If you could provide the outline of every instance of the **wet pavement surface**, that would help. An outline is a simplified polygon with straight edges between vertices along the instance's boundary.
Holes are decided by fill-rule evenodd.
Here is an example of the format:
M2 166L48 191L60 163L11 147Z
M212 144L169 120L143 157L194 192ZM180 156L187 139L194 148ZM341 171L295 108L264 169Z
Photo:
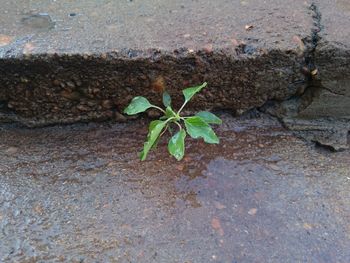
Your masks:
M137 155L146 134L146 119L124 124L84 124L36 129L25 129L14 126L1 126L0 138L0 262L230 262L350 262L350 155L348 151L333 153L302 141L283 128L274 120L267 117L248 119L235 119L222 113L224 123L217 131L221 141L221 145L206 145L200 141L188 140L186 159L179 163L168 157L165 141L161 141L156 151L149 155L148 161L140 162Z

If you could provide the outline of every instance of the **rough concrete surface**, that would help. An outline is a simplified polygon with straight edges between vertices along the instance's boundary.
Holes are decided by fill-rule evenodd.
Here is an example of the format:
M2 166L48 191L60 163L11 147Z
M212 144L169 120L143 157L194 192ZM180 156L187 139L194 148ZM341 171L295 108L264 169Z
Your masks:
M350 4L348 1L342 0L333 1L329 0L324 1L315 1L313 7L314 13L315 27L313 33L313 40L315 47L311 59L317 69L317 73L309 86L309 90L304 95L301 100L302 102L297 112L293 114L294 120L285 119L286 126L301 133L311 140L317 141L325 145L329 145L336 149L349 148L350 118L350 30L349 26Z
M310 37L313 20L309 6L305 1L294 1L287 6L284 1L174 1L89 1L83 3L68 1L4 1L0 21L2 25L1 32L9 40L0 49L1 60L0 99L3 103L3 119L17 120L28 125L35 125L111 118L123 109L134 95L146 95L154 101L159 101L161 89L167 88L176 98L177 105L182 101L180 90L189 85L197 85L204 81L210 83L207 91L192 104L192 108L225 108L240 112L263 104L270 99L282 100L305 88L304 76L300 71L307 47L302 43Z
M349 4L344 0L310 1L290 1L287 6L285 1L225 1L158 1L154 0L142 1L103 1L89 0L82 3L75 1L7 1L2 1L0 39L0 121L5 122L20 122L28 126L35 126L82 121L114 119L124 120L120 113L134 95L145 95L155 102L160 102L160 93L166 88L175 98L175 104L179 105L182 99L180 89L207 81L210 87L190 105L191 109L206 108L229 109L238 114L273 101L279 103L297 97L303 97L301 105L295 104L297 114L287 117L316 119L332 117L337 128L336 122L346 123L350 115L348 90L349 70ZM347 140L344 136L335 140L345 142L337 146L332 140L325 143L337 149L348 148ZM310 125L299 126L290 128L301 132L310 130ZM341 130L338 134L347 134L347 131ZM316 134L314 140L319 141Z
M3 126L0 137L0 262L189 262L193 263L214 262L291 262L350 263L350 187L349 152L330 153L322 148L318 149L294 136L279 125L274 119L263 117L234 119L228 115L221 115L224 124L216 130L221 140L221 145L207 145L200 141L188 140L185 160L179 163L168 157L165 140L160 142L157 150L152 152L146 162L140 162L137 154L146 135L146 123L150 120L140 120L126 124L83 124L35 129L24 129L13 125Z
M73 1L64 0L0 0L0 191L0 262L7 262L229 262L350 262L350 168L349 139L350 27L350 4L345 0L268 1L252 0L237 1L133 0L126 1L98 0ZM111 119L126 121L121 112L134 95L146 95L152 102L159 103L162 91L166 89L172 94L176 108L182 102L181 89L207 81L210 85L188 105L190 111L197 109L226 109L238 116L255 107L250 115L234 118L228 114L221 114L224 124L217 129L221 145L206 145L200 141L188 140L186 158L180 163L168 157L165 140L160 142L157 151L151 153L147 162L140 162L136 157L146 136L147 119L142 118L129 123L79 124L31 129L25 127ZM300 137L344 151L334 153L314 146ZM278 116L284 127L275 119L270 115Z
M349 101L350 93L350 69L349 65L350 53L350 27L349 29L350 2L342 0L332 1L318 1L318 11L320 16L320 28L318 44L315 50L315 62L319 70L321 86L322 91L319 95L320 99L314 103L320 104L323 103L325 108L329 108L329 117L337 117L350 118L350 105ZM321 112L320 116L326 115ZM342 108L341 113L338 109ZM337 109L333 112L333 108Z
M2 0L2 13L1 17L2 33L20 39L31 37L29 42L33 45L29 53L34 54L66 54L103 53L125 49L138 50L157 49L170 52L183 48L201 50L211 43L215 49L227 48L234 51L233 37L237 41L250 41L255 47L271 49L294 50L297 44L291 40L296 35L302 38L308 36L312 19L308 13L309 3L299 0L291 2L287 7L284 0L262 1L208 1L163 0L133 1L87 0L83 3L65 0L61 1L27 1L23 0L11 1ZM2 56L20 55L25 51L21 45L15 45ZM246 25L254 26L251 30L245 29ZM275 20L280 23L274 25Z

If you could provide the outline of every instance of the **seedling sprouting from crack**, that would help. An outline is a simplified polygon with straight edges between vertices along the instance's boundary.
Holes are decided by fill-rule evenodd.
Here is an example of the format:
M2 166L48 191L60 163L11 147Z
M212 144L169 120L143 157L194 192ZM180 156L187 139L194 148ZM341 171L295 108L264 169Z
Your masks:
M162 135L168 130L172 135L172 124L179 130L171 137L168 143L168 152L179 161L184 157L185 151L185 138L188 133L193 139L203 138L206 143L213 144L219 144L219 139L209 124L221 124L222 122L218 117L211 113L206 111L202 111L193 116L187 117L182 117L181 113L187 103L191 100L193 96L207 86L207 82L201 85L184 89L183 93L185 100L182 106L177 112L172 109L171 104L171 98L167 90L163 94L163 103L166 109L164 110L157 106L153 105L144 97L140 96L134 97L128 107L125 108L124 113L130 115L134 115L145 111L151 108L154 108L160 111L164 114L159 120L155 120L150 123L147 139L140 154L140 158L143 162L145 160L150 150L156 147L157 143Z

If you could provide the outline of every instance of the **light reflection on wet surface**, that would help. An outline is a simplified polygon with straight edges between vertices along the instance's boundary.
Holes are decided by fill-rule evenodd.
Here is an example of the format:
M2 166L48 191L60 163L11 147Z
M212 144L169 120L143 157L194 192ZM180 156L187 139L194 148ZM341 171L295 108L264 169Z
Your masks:
M47 31L53 28L54 28L55 24L49 15L45 13L39 13L37 14L27 15L21 19L21 23L26 27L27 27L41 31Z
M35 262L39 261L98 262L331 262L350 262L350 235L349 152L331 153L313 147L294 137L272 120L266 119L235 120L224 114L224 125L217 131L221 139L221 145L206 145L199 141L189 141L185 160L178 163L167 156L165 141L161 142L158 150L150 155L148 162L138 162L137 154L145 135L145 120L123 125L79 125L30 130L4 127L0 134L0 194L0 241L0 260L5 261Z

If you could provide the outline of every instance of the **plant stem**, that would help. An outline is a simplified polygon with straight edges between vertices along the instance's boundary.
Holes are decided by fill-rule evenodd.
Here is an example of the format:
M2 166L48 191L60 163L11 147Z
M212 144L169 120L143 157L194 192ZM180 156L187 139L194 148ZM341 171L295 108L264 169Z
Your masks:
M165 114L167 113L161 108L155 105L152 105L152 107L157 109L161 111Z
M180 113L183 109L187 103L189 101L185 101L183 105L181 107L177 113L177 115L180 115Z
M167 124L164 129L163 131L159 136L160 139L162 135L167 131L168 125L169 124Z
M173 122L176 123L178 126L181 131L182 129L182 127L180 123L176 121Z

